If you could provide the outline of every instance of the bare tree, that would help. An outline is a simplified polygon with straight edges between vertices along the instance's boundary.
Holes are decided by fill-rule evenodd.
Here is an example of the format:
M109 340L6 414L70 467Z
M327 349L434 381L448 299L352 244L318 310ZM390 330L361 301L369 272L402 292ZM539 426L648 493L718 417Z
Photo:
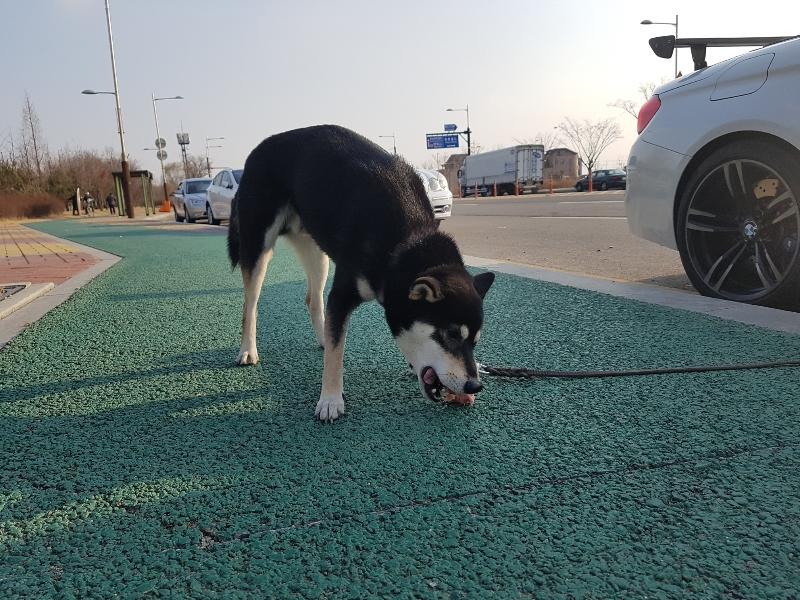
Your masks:
M191 178L207 177L207 171L206 160L204 156L187 154L186 169L185 170L183 161L177 162L171 162L164 165L168 190L176 189L179 182L186 177Z
M535 137L513 138L516 143L522 145L540 145L544 146L544 152L546 153L561 143L558 132L555 129L551 131L538 132Z
M592 171L602 153L614 142L622 138L621 130L615 119L611 118L593 122L586 119L582 121L566 118L559 124L558 128L566 139L571 144L588 171L588 190L592 192Z
M423 161L421 165L423 169L437 171L443 168L443 166L446 162L450 155L444 153L436 152L429 158Z
M609 106L622 110L637 120L640 105L637 101L631 100L618 99L608 105ZM654 82L648 82L639 85L638 92L645 102L651 97L658 84Z
M557 130L553 129L548 131L536 133L535 143L540 144L544 147L545 154L557 146L561 144L561 141Z
M23 106L21 132L23 158L28 168L35 169L38 177L41 179L42 175L42 164L45 160L46 153L46 149L43 143L43 136L39 119L28 93L26 92Z

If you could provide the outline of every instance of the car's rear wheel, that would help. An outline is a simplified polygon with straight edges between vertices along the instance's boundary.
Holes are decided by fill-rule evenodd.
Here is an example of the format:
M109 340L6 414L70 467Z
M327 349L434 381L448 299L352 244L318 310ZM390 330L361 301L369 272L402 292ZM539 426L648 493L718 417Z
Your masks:
M213 225L219 225L220 221L216 219L215 218L211 207L210 204L207 204L206 207L207 214L208 224Z
M800 235L800 162L796 156L777 146L763 141L739 141L717 149L700 164L685 185L679 201L676 237L682 261L688 276L701 294L730 300L792 309L800 307L800 257L798 250Z
M178 212L177 208L173 205L173 210L176 222L182 222L184 221L184 217L179 215Z

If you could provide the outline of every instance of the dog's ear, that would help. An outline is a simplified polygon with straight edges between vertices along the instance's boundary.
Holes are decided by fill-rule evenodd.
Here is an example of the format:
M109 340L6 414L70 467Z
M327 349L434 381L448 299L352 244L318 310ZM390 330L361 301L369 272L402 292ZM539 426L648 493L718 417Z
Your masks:
M473 283L476 290L481 298L484 298L489 289L494 281L495 277L494 273L490 272L486 272L476 275L473 279Z
M443 299L444 295L442 291L441 283L435 278L429 276L425 276L416 279L409 290L409 300L424 300L432 303L437 302Z

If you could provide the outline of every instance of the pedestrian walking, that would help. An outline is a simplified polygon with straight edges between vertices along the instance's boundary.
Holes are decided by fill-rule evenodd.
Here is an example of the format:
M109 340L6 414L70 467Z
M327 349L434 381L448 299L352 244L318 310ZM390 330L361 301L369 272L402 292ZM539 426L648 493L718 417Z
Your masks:
M80 215L79 204L78 195L76 192L72 197L72 213L75 217L75 215L79 216Z
M91 213L93 216L94 212L94 198L89 194L91 193L86 192L83 198L83 205L84 211L87 216Z
M110 214L112 215L116 214L117 200L113 193L109 193L106 199L106 204Z

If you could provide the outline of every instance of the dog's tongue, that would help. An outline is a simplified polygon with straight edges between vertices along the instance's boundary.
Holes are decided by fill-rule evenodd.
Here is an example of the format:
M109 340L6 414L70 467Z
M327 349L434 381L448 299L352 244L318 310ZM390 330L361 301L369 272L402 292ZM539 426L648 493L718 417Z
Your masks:
M430 367L425 369L422 375L422 378L425 383L429 385L433 385L436 381L437 377L435 371Z

